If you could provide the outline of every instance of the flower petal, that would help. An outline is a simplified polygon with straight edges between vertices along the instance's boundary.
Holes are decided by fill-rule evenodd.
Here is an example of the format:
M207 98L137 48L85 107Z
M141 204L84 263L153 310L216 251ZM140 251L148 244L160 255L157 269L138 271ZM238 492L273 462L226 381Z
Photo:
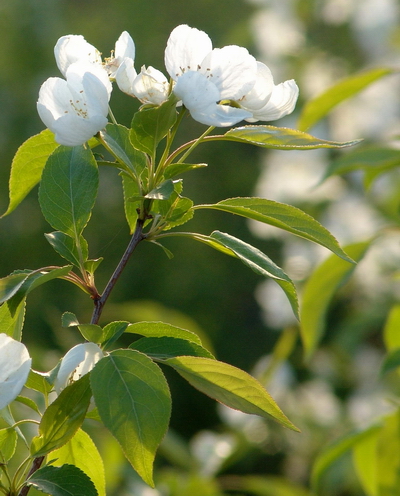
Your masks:
M56 378L54 384L56 391L58 394L72 381L78 380L79 378L92 370L95 364L104 356L103 353L97 344L89 342L77 345L68 351L61 361L61 364Z
M219 127L225 127L234 125L241 121L251 117L251 113L243 109L217 104L214 103L205 108L192 110L190 112L193 119L205 125Z
M189 71L178 78L177 82L173 90L177 97L182 100L183 104L190 110L202 109L206 107L210 104L214 104L220 100L220 93L217 87L209 78L197 71Z
M31 359L25 345L3 333L0 336L0 410L5 407L18 396L26 382L31 366Z
M288 80L275 86L266 105L260 109L253 112L253 117L249 119L245 119L249 122L254 122L259 120L268 121L276 120L293 112L296 104L299 92L299 89L294 80Z
M220 91L221 99L239 100L247 93L251 91L256 81L257 67L257 63L254 57L249 54L248 50L242 47L233 45L227 46L220 49L214 49L207 55L201 63L199 71L211 79Z
M272 74L269 68L264 64L260 62L257 62L257 72L255 84L251 91L244 96L240 101L241 106L251 111L259 110L267 104L275 87Z
M132 86L133 82L137 76L137 73L134 67L134 60L128 57L122 61L115 74L115 79L120 90L125 93L131 96L135 96L132 91Z
M61 73L65 76L67 70L70 65L78 61L84 61L95 64L101 65L101 54L94 46L88 43L82 35L67 35L60 38L55 45L54 52L57 65Z
M168 73L172 79L177 80L177 77L189 70L195 71L208 53L212 50L212 43L208 35L204 32L186 25L180 25L172 31L168 40L165 52L165 65Z
M151 66L147 68L143 66L140 73L133 82L132 89L133 94L143 103L149 103L159 105L168 99L169 85L167 78L159 71Z
M133 61L135 58L135 45L133 40L127 31L123 31L117 41L115 45L115 58L122 61L126 57L130 57Z

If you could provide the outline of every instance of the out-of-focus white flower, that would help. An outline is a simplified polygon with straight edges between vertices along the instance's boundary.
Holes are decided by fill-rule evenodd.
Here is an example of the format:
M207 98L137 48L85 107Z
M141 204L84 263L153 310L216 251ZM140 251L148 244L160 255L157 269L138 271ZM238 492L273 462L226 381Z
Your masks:
M134 80L132 84L132 93L143 103L149 103L159 105L168 99L169 87L169 83L164 74L151 66L147 67L143 66L140 73Z
M31 367L31 359L25 345L3 333L0 336L0 409L3 409L17 397L25 384Z
M50 78L44 82L40 89L37 109L40 117L44 123L55 135L55 140L62 145L71 146L76 146L84 143L107 125L108 104L112 88L106 72L102 67L91 63L79 61L70 65L66 71L66 80L59 78Z
M206 33L185 25L180 25L171 32L165 53L165 63L168 73L176 83L173 91L188 109L195 120L210 126L231 126L242 120L253 122L259 120L275 120L293 111L298 95L298 87L293 80L275 86L270 70L267 66L256 61L245 48L232 45L213 50L211 41Z
M57 65L61 73L65 76L70 65L76 62L86 62L101 66L102 61L100 52L92 45L86 41L82 35L66 35L58 39L54 49L54 53Z
M58 394L67 386L92 370L95 365L104 355L102 351L98 345L91 342L78 344L67 352L63 358L56 378L54 384L56 391Z

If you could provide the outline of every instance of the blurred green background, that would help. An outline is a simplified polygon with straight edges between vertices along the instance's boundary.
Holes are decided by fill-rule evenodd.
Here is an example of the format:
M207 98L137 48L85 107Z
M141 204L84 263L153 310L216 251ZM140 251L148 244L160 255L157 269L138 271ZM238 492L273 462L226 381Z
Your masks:
M277 83L294 77L301 89L297 112L276 124L295 127L297 115L306 101L348 74L379 65L398 66L400 42L400 3L395 0L210 0L163 2L159 0L0 0L0 212L6 211L8 200L7 184L12 157L21 143L44 128L34 108L40 86L49 76L59 76L52 49L62 34L81 34L107 57L123 29L130 33L136 44L136 70L145 63L164 71L163 56L169 32L183 22L208 32L216 48L230 44L242 45L271 68ZM385 411L386 385L377 384L373 374L382 356L381 330L389 304L400 297L399 286L389 277L400 261L398 238L388 236L358 269L353 282L339 293L329 314L327 339L311 363L303 363L300 343L267 386L290 417L304 431L301 435L282 432L282 428L226 412L167 371L173 398L172 430L186 442L201 439L201 432L234 433L235 443L225 441L230 448L209 473L281 475L295 483L307 485L312 458L329 440ZM260 279L239 262L188 240L170 240L166 245L176 256L170 261L155 245L141 244L114 291L102 323L112 320L163 320L201 333L221 360L261 375L271 351L284 329L295 324L280 289ZM189 173L184 179L184 194L198 203L212 203L230 197L256 195L296 205L318 218L343 244L367 238L390 223L398 223L399 176L395 173L383 178L369 194L363 191L360 174L333 178L319 186L319 182L335 153L324 151L296 152L267 152L235 143L212 143L198 149L192 159L210 164L207 168ZM82 322L90 320L92 302L61 280L39 287L29 298L24 337L38 370L50 370L62 354L80 339L76 332L61 328L61 313L72 310ZM368 142L392 139L399 131L399 84L394 75L375 84L338 108L311 132L319 137L338 140L363 138ZM315 264L328 254L322 249L226 214L205 211L197 213L186 229L207 234L217 228L254 244L285 269L301 288ZM15 212L0 221L0 278L15 270L63 263L42 236L51 229L42 218L35 189ZM128 242L129 232L124 219L120 179L114 171L102 170L99 198L86 233L92 258L105 257L98 271L98 287L102 289ZM362 494L344 461L327 479L326 494ZM128 126L138 102L115 90L110 104L118 121ZM110 469L111 494L129 494L133 474ZM204 127L187 118L177 139L180 144L199 135ZM168 466L173 459L166 444L160 456L159 467ZM135 485L134 494L157 495L162 493L147 493ZM183 489L181 495L196 496L197 492Z

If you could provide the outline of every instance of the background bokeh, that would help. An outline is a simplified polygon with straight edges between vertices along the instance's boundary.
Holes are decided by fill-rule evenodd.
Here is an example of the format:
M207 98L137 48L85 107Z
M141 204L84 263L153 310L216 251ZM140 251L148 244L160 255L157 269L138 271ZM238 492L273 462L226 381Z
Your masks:
M371 67L399 66L400 38L400 3L396 0L173 0L165 3L159 0L0 0L0 212L6 211L8 200L7 182L12 158L21 142L44 129L34 107L40 85L47 77L59 75L53 56L53 46L63 34L81 34L107 57L123 29L129 32L136 43L136 69L145 64L164 70L163 57L167 36L176 25L185 23L208 32L216 47L232 44L242 45L271 68L276 82L295 78L301 90L297 111L277 124L296 128L296 120L305 102L341 78ZM304 363L300 343L296 343L289 359L275 373L267 386L291 419L302 429L302 435L285 432L276 425L221 409L166 370L173 396L172 432L190 446L201 475L266 474L283 476L297 484L307 486L313 458L328 442L352 428L359 427L392 407L386 399L397 385L376 379L383 352L381 332L389 306L400 297L399 283L391 278L400 261L398 233L385 233L356 271L350 283L339 292L329 313L326 338L311 362ZM155 245L141 244L114 291L103 320L162 320L199 332L220 359L263 377L268 357L284 330L296 325L280 287L252 273L237 261L188 240L169 240L168 247L175 255L171 261ZM199 148L193 158L210 166L190 173L184 180L184 194L198 203L209 203L236 196L260 196L298 206L320 220L344 244L368 238L399 222L399 174L395 171L379 179L368 192L363 188L361 173L321 181L328 165L339 153L325 150L301 152L265 151L234 143L211 143ZM50 370L66 350L81 339L77 333L61 328L61 314L67 310L76 313L82 322L91 318L91 301L62 281L54 281L37 289L29 298L24 337L38 370ZM399 133L399 78L395 75L382 79L336 109L310 132L319 137L337 140L363 138L366 142L393 141ZM301 289L314 266L329 254L325 250L269 228L225 214L206 211L197 213L187 229L207 234L217 228L254 244L282 266ZM14 213L0 221L0 278L17 268L34 268L62 263L42 234L51 230L42 217L35 189ZM103 287L128 242L129 232L124 219L120 180L114 171L102 170L99 198L86 233L92 258L106 258L98 270L98 287ZM110 494L164 495L139 487L131 470L118 468L110 445L106 445ZM345 460L327 477L326 494L362 494ZM115 90L110 103L119 123L128 125L139 103ZM171 437L160 452L159 469L170 465L185 468ZM204 128L188 118L177 139L182 143L199 135ZM173 494L196 496L195 490L175 489Z

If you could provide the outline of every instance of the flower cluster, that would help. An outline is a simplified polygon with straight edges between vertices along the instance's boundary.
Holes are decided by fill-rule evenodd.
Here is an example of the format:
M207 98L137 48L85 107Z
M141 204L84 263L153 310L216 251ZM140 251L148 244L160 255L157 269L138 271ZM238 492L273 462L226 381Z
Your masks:
M165 52L165 64L170 80L163 73L151 66L143 66L138 74L135 69L135 45L128 32L123 32L117 41L112 56L103 61L98 50L79 35L64 36L58 40L54 52L58 68L65 78L50 78L41 86L37 107L41 119L50 130L54 132L58 143L73 146L84 143L107 125L108 105L112 89L111 81L115 81L121 91L140 100L144 104L159 105L172 96L188 109L194 119L208 126L232 126L243 120L250 122L276 120L292 112L298 98L298 87L293 79L275 86L271 72L265 64L257 61L245 48L233 45L213 49L211 40L205 32L181 24L173 30L168 40Z

